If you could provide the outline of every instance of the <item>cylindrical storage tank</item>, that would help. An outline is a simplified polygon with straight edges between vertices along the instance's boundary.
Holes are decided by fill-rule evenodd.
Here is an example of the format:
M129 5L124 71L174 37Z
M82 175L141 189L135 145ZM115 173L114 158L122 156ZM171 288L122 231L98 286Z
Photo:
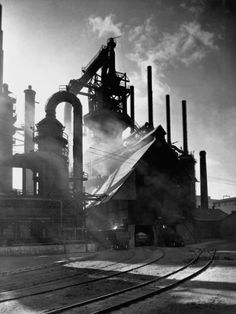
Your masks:
M14 125L16 118L15 110L14 106L15 102L15 99L9 96L10 92L9 92L7 84L3 84L3 93L0 92L0 148L1 152L0 157L5 160L12 156L13 148L13 136L16 129ZM7 193L12 190L12 171L11 167L0 167L0 192Z
M66 154L65 152L67 147L68 141L64 133L64 126L54 117L49 116L40 121L36 126L37 126L36 135L34 139L35 141L38 145L38 149L39 151L43 151L52 152L58 155L65 156L66 158Z
M68 195L69 189L68 191L69 185L68 178L67 147L68 141L65 137L63 132L65 127L53 116L49 116L40 121L36 126L37 128L36 135L34 139L38 146L38 154L41 159L41 167L39 175L39 195L45 197L49 196L52 197L62 197Z

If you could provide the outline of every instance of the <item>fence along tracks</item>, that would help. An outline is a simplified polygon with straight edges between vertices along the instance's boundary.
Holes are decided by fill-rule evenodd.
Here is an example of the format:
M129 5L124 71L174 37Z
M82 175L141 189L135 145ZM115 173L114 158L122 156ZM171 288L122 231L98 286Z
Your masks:
M45 314L49 314L60 313L74 309L76 314L83 307L87 306L91 304L96 304L96 302L107 300L105 304L113 304L99 310L92 311L86 311L91 314L111 313L111 312L136 303L164 292L175 288L186 281L190 280L198 275L204 271L210 266L214 259L216 251L209 252L209 257L206 263L197 270L193 271L190 275L186 275L182 278L178 280L173 283L164 285L165 286L161 288L157 288L152 286L150 292L150 288L146 289L146 293L142 291L137 291L146 286L149 286L157 282L167 278L175 274L185 270L190 266L197 262L200 258L204 251L201 249L197 256L193 258L190 262L174 271L169 273L165 275L128 288L91 299L82 302L71 304L67 306L62 307L55 309L48 310L43 312ZM135 298L134 293L130 295L129 294L130 291L135 292ZM119 296L118 299L113 299L117 296ZM99 305L104 307L104 303Z
M34 292L32 294L32 287L28 289L19 289L15 290L7 291L0 293L0 303L4 303L3 302L16 300L24 298L29 297L40 295L57 291L77 286L88 284L107 279L114 277L116 277L124 274L152 264L164 257L164 252L160 249L161 255L157 258L148 262L135 267L129 268L130 269L124 271L120 271L120 269L114 269L109 271L110 272L118 271L119 270L119 273L114 273L104 276L92 279L85 281L69 284L66 284L62 286L52 288ZM116 263L109 264L109 266L127 261L128 259L124 260L123 258L123 260ZM36 289L39 289L45 284L36 286ZM103 267L100 269L98 269L97 273L101 270L105 268ZM12 294L14 294L14 297L12 297Z

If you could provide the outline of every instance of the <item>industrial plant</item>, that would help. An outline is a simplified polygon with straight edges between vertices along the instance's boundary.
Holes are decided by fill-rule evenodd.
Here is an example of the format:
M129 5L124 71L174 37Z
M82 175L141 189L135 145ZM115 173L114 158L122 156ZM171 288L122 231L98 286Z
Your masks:
M2 246L11 246L23 244L48 243L95 243L97 247L114 245L114 234L125 231L129 236L124 247L139 245L182 245L186 242L195 242L197 232L195 226L196 197L195 158L188 148L187 105L186 100L182 100L182 117L183 139L182 147L177 147L172 143L171 132L171 97L166 94L166 127L153 125L152 70L151 66L147 66L147 121L142 127L135 122L135 90L126 73L117 72L115 54L116 42L115 38L109 38L90 62L83 68L81 78L71 79L66 86L62 86L50 97L45 106L45 118L35 124L35 92L30 84L25 91L25 121L22 130L24 134L24 153L13 154L14 136L18 130L15 124L17 119L14 106L16 101L9 92L8 85L3 82L3 59L2 38L4 33L0 30L0 83L1 87L0 104L0 145L1 149L0 162L0 241ZM203 150L200 154L201 178L201 210L208 211L208 203L206 165L206 154ZM12 189L12 168L20 168L22 172L22 191ZM92 135L92 144L88 150L83 150L83 137L86 129ZM56 117L57 106L61 103L65 103L64 112L64 126ZM84 116L80 95L86 96L88 100L88 113ZM123 137L124 130L129 130L129 136ZM65 128L71 131L66 135Z

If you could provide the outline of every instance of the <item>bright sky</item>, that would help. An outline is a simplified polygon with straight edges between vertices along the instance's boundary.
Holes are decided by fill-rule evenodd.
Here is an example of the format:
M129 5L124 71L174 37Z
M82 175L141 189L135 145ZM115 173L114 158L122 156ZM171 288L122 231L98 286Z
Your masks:
M3 6L4 54L4 80L17 98L18 125L23 122L24 90L30 84L37 93L37 122L44 117L44 106L47 99L58 90L59 85L66 85L70 80L81 77L81 67L85 66L97 52L102 44L106 44L108 37L121 35L116 48L117 62L117 70L128 74L131 84L135 86L136 120L140 126L147 121L146 65L153 65L154 122L156 126L161 124L166 128L164 96L167 92L171 95L172 141L182 146L181 100L186 98L188 107L188 133L190 150L195 152L196 164L196 176L199 180L199 150L207 150L208 184L209 195L213 198L221 198L225 195L236 196L236 169L235 165L236 147L235 135L236 131L236 109L235 105L236 93L236 60L235 21L236 13L235 2L227 0L129 0L0 0ZM86 112L86 99L81 98Z

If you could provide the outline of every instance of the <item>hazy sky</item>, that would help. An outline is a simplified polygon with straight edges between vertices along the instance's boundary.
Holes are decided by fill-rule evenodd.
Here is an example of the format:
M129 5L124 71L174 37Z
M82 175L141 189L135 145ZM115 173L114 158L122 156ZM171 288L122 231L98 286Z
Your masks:
M188 127L189 149L194 152L197 161L196 176L199 180L199 150L206 150L207 158L209 195L214 198L221 198L225 195L236 196L236 143L235 139L236 127L236 61L235 20L236 14L235 1L218 0L68 0L0 0L3 6L4 54L4 80L17 98L18 123L23 122L22 117L24 102L24 91L30 83L37 92L37 121L44 117L44 106L48 97L58 90L59 85L66 85L70 79L81 77L81 68L87 64L109 37L122 35L117 40L116 54L117 58L117 70L128 74L131 84L135 86L136 120L140 125L147 121L146 65L153 65L154 122L156 126L162 124L166 129L165 106L164 98L166 93L170 93L171 101L172 141L182 146L181 100L186 98L188 109ZM87 101L81 97L85 113L87 109Z

